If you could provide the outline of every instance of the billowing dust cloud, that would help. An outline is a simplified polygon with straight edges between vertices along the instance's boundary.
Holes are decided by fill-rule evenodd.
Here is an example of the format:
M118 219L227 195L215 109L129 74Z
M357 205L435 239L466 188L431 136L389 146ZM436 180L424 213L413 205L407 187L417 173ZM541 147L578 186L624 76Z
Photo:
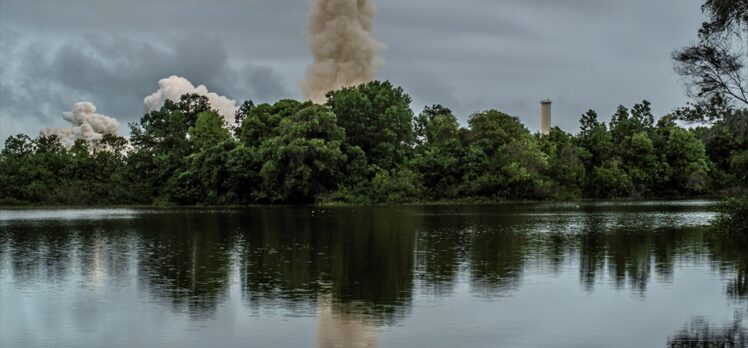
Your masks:
M114 118L104 115L96 113L96 109L95 105L89 102L78 102L73 107L72 111L63 113L63 118L72 124L74 127L64 128L47 128L41 130L41 136L47 136L56 135L64 147L69 148L79 139L91 142L102 139L105 134L117 135L119 127L119 122Z
M308 41L315 61L307 68L305 78L300 84L304 97L317 103L323 103L327 92L343 87L356 85L374 80L378 69L383 65L383 60L377 55L385 46L372 36L374 15L376 10L373 0L314 0L309 14L308 33Z
M159 89L143 100L147 111L153 111L158 109L163 105L166 100L179 101L182 95L187 94L198 94L207 97L211 107L217 111L225 120L230 125L234 124L235 114L238 109L236 101L208 90L206 86L200 85L196 87L188 80L182 77L176 76L172 76L159 80Z

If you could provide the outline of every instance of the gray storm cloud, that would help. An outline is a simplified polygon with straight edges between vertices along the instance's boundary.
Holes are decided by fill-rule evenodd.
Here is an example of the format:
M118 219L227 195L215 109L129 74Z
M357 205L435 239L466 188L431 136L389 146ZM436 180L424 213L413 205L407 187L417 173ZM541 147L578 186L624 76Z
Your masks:
M96 113L96 109L95 105L89 102L78 102L73 107L72 111L63 113L63 118L74 126L66 128L50 128L42 129L40 133L44 136L56 135L60 140L61 144L69 149L77 140L81 139L90 142L102 139L105 134L117 135L119 127L119 122L114 118L101 114Z
M300 83L304 97L318 103L324 102L326 93L339 88L368 82L375 79L378 70L383 64L383 60L377 55L385 46L373 37L373 20L376 8L372 0L313 0L308 19L308 41L314 61L307 69L305 77Z
M158 90L143 100L147 111L157 110L163 105L166 100L179 101L181 96L185 94L197 94L207 97L211 107L217 111L226 121L230 125L235 122L235 113L238 109L236 101L208 90L204 85L195 86L188 80L182 77L176 76L172 76L162 79L158 82L159 86Z

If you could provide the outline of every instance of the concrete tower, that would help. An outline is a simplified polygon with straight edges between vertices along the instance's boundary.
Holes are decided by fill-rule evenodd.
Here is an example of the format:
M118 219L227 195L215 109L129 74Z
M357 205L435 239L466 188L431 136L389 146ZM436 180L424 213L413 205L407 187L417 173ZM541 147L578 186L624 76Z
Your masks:
M541 122L540 133L547 136L550 132L551 124L551 106L552 102L547 99L542 101L541 102Z

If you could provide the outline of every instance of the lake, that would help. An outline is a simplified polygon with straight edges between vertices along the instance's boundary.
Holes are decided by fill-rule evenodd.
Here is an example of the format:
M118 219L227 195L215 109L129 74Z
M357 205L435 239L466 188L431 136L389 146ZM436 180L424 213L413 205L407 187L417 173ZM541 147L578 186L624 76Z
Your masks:
M0 210L0 347L532 347L661 347L686 345L702 340L745 339L748 320L748 252L746 246L717 239L705 231L716 210L713 201L679 201L671 202L620 202L375 207L290 207L230 209L170 209Z

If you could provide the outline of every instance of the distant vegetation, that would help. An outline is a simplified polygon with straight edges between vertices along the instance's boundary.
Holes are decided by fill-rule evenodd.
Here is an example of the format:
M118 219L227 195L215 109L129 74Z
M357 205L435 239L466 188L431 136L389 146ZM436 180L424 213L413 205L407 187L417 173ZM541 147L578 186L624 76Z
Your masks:
M630 108L619 107L608 125L600 121L593 110L582 115L579 134L573 135L554 127L548 136L533 134L515 118L495 109L471 114L466 128L461 127L455 115L445 106L430 106L414 117L408 94L386 82L374 82L329 93L326 106L289 100L259 106L247 101L238 113L239 125L230 129L202 96L185 94L179 102L168 102L159 110L145 114L139 122L132 124L130 141L110 135L95 143L80 141L67 150L55 136L32 138L22 134L8 138L0 156L0 198L4 204L53 204L70 205L137 204L223 205L232 204L296 204L327 202L353 203L474 200L608 198L637 198L715 194L737 189L748 182L747 112L730 109L704 126L689 128L679 127L677 113L656 119L646 101Z

